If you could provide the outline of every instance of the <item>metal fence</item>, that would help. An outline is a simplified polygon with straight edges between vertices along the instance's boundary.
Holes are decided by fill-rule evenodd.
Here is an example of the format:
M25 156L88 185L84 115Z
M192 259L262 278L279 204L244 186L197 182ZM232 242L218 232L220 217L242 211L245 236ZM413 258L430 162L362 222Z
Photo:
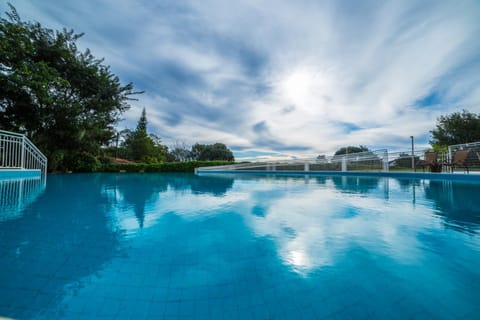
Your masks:
M438 172L453 173L458 172L462 173L467 172L480 172L480 142L473 142L464 144L452 145L443 151L434 152L433 150L416 150L412 156L411 150L410 152L389 152L389 167L391 171L408 171L412 170L419 171L433 171L435 168ZM435 163L429 163L425 156L429 153L435 153L436 157Z
M364 152L332 156L333 157L322 157L310 159L302 159L275 161L261 162L244 163L232 165L199 168L197 171L216 171L220 170L229 171L303 171L307 172L310 171L388 171L388 154L387 150L377 150Z
M456 157L460 154L459 151L463 151L466 156L463 165L470 171L480 171L480 141L474 142L462 144L452 145L448 147L448 152L446 153L447 161L453 163L460 157ZM459 170L463 170L461 165L456 169Z
M416 150L412 155L412 151L406 152L389 152L389 171L414 171L421 170L419 171L431 170L425 165L419 165L427 160L424 155L431 150ZM437 163L444 163L446 160L446 152L438 152L437 155Z
M427 172L480 172L480 142L469 143L449 146L445 151L435 152L431 150L422 150L398 152L388 152L386 149L341 155L329 157L324 156L312 159L303 159L276 161L272 161L254 162L223 166L207 167L199 168L197 172L220 171L301 171L305 172L312 171L400 171L410 172L414 171ZM429 153L435 153L435 160L433 163L425 156ZM465 159L460 161L458 150L463 152Z
M46 175L47 165L47 159L43 153L25 136L21 134L0 130L0 169L37 169L41 171L42 175Z

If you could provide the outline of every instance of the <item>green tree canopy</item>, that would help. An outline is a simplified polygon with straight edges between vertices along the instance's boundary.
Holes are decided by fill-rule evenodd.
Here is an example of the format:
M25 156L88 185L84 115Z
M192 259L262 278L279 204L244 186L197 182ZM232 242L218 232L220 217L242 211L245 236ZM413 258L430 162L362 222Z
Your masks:
M209 145L200 144L196 143L192 148L190 156L194 160L204 161L217 160L234 161L234 157L232 151L228 149L226 145L222 143L217 143Z
M341 148L335 152L334 156L346 154L356 153L369 151L369 149L365 146L360 145L359 147L352 146L344 147Z
M432 139L429 143L434 147L446 147L444 146L459 144L471 142L480 141L480 115L464 110L461 112L455 112L451 114L438 117L436 127L434 130L430 131L432 135Z
M89 50L81 52L77 49L76 42L83 34L75 34L73 30L54 31L43 27L38 22L25 22L21 20L14 7L10 5L11 11L0 19L0 128L25 134L49 157L50 169L58 169L74 166L78 155L97 155L101 146L107 143L114 135L114 126L119 120L122 113L129 108L130 96L140 92L133 92L133 84L122 85L118 77L112 74L108 66L103 65L103 60L96 59Z
M190 147L185 143L184 142L176 141L174 145L170 148L170 150L168 154L168 160L173 162L177 161L180 162L192 160Z

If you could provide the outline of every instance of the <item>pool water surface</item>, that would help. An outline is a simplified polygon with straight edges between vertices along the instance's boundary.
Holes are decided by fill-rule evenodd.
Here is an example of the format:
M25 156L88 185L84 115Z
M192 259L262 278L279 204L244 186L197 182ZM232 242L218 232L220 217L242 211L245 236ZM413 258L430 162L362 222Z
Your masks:
M19 319L410 319L479 319L480 312L480 183L378 177L215 175L199 176L188 174L72 174L48 176L46 187L40 184L29 202L24 191L12 192L12 187L0 181L0 317Z

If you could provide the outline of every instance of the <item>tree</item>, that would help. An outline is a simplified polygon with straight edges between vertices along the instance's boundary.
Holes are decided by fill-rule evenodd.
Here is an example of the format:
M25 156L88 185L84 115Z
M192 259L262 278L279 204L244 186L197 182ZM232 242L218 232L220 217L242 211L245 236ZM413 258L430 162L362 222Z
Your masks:
M126 150L127 157L132 160L148 163L153 163L166 161L167 153L167 148L161 144L160 138L153 134L147 134L147 124L148 124L145 107L143 109L135 131L131 132L127 137L124 143L124 147Z
M432 139L430 143L434 148L445 147L449 145L461 144L471 142L480 141L480 115L478 114L472 113L466 110L462 110L462 112L455 112L451 114L438 117L436 127L434 130L430 131L432 135Z
M359 147L352 146L344 147L341 148L335 152L334 156L346 154L356 153L369 151L369 149L365 146L360 145Z
M103 65L103 60L96 59L88 49L84 52L79 52L75 43L83 34L75 34L73 30L56 31L42 27L38 22L22 22L14 7L10 5L11 12L6 12L7 18L0 18L0 129L8 130L26 134L48 157L50 169L74 169L79 157L99 155L100 146L106 145L115 133L114 126L119 120L122 113L129 108L130 96L141 92L133 92L133 84L121 85L119 78L112 74L108 66Z
M153 162L166 162L168 159L168 147L164 145L161 144L161 138L156 135L151 133L150 132L149 137L152 142L154 147L152 151L154 151L148 156L151 157L146 159L153 159Z
M176 141L172 147L168 155L169 161L173 161L171 162L177 161L182 162L187 161L192 159L191 154L191 150L189 150L189 148L186 143L178 141Z
M202 154L203 154L207 146L208 145L202 144L196 143L196 144L192 146L190 154L191 158L195 160L199 160L202 158Z
M142 112L140 118L137 125L136 132L141 135L143 136L147 136L147 126L146 109L144 108L143 107Z
M215 160L234 161L234 157L232 152L227 148L225 144L221 143L217 143L210 145L197 144L192 147L191 156L193 160L208 161Z

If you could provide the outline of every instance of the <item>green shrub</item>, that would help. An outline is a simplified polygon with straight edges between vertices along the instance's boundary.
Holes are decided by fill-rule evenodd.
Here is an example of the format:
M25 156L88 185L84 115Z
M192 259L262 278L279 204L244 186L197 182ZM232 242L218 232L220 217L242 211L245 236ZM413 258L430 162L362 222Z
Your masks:
M64 162L65 154L64 150L56 150L48 156L48 170L51 171L62 171L66 170Z
M140 162L146 164L158 164L159 162L159 161L156 157L145 155L146 156L142 156Z
M187 162L169 162L165 163L145 164L141 163L131 164L103 164L101 168L97 171L110 172L157 172L194 172L195 168L208 166L212 166L233 164L232 162L222 161L191 161Z
M98 156L98 159L102 165L107 164L113 163L112 162L112 158L104 156L100 156L99 158Z
M99 170L102 166L101 162L94 156L86 152L82 152L80 153L76 153L70 156L69 163L69 169L76 172L94 172Z

